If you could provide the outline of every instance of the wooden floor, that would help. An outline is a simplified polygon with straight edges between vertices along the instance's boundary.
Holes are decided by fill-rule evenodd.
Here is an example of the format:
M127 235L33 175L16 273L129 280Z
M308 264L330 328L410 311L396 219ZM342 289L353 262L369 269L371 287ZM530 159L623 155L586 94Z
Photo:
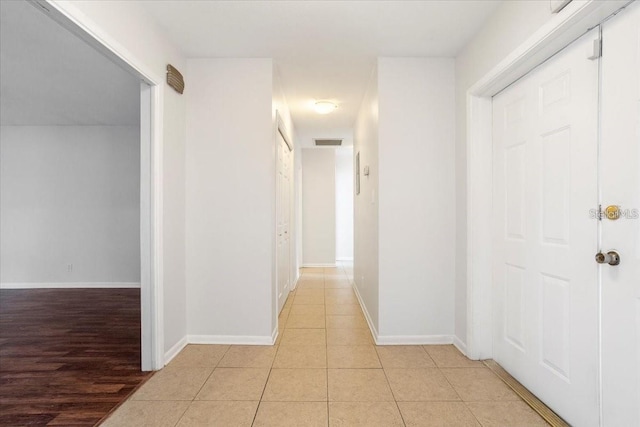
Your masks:
M42 426L46 425L93 426L122 401L142 382L151 375L140 371L140 289L36 289L30 290L0 290L0 426Z

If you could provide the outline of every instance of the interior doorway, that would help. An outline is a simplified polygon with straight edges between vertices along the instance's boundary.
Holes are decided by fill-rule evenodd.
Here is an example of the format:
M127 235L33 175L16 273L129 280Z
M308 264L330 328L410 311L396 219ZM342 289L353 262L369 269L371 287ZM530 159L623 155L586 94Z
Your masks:
M543 401L553 403L553 409L573 425L597 425L598 307L597 269L592 257L596 250L597 222L587 215L597 199L598 107L598 59L590 60L584 54L599 36L599 28L585 35L548 61L493 98L494 172L494 359Z
M640 61L640 9L637 3L629 5L493 98L494 175L493 252L493 358L572 425L637 425L640 419L637 403L640 398L638 282L640 275L638 208L640 189L638 166L640 162L640 85L637 72Z
M277 313L281 312L292 288L292 276L291 272L292 256L291 228L293 208L293 147L281 118L277 114L277 129L275 141L276 145L276 252Z

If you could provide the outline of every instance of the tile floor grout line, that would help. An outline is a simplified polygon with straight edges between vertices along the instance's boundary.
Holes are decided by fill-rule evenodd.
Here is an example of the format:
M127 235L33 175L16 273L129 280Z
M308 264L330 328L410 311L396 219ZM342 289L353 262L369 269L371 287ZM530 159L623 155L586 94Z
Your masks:
M400 416L402 422L405 427L406 427L406 423L403 416L398 403L397 398L390 383L388 376L376 347L377 347L374 343L374 349L378 358L380 364L384 375L394 400L394 402Z

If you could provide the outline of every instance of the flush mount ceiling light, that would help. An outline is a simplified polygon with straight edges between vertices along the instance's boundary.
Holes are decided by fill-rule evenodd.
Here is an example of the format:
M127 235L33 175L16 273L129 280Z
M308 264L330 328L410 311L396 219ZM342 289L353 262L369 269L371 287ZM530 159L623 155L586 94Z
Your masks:
M319 101L315 102L314 107L315 111L319 114L328 114L332 112L336 109L337 109L337 105L335 103L328 101Z

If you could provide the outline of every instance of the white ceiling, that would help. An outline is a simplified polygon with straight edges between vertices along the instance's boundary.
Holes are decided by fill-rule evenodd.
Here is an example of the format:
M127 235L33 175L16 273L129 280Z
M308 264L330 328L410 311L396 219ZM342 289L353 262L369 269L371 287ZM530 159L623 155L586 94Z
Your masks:
M376 56L455 56L477 31L500 2L490 0L402 1L174 1L138 1L139 5L158 22L175 44L189 57L271 57L275 60L292 114L299 140L309 146L312 137L343 137L351 139L353 126ZM327 116L316 115L311 108L312 99L332 99L338 103L339 109Z
M0 1L0 125L135 125L139 123L139 81L31 5L23 1Z

